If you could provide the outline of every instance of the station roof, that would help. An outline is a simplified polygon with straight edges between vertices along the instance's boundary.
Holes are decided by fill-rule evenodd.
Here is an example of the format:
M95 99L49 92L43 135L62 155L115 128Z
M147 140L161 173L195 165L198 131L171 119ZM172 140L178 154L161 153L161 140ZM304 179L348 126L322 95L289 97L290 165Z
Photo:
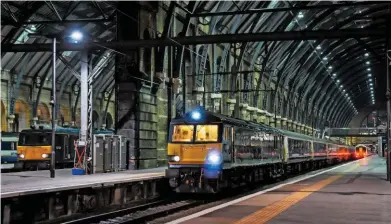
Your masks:
M386 57L386 35L379 35L388 30L385 24L390 23L391 7L389 2L372 2L312 1L308 2L292 1L269 1L265 2L235 1L203 1L194 3L190 1L178 1L174 3L177 8L176 16L184 18L198 18L198 23L209 25L209 31L196 38L172 38L183 44L222 43L239 41L236 45L239 49L244 49L244 58L250 58L250 66L260 66L261 72L277 74L277 83L285 88L298 93L301 100L317 105L330 96L337 95L335 99L342 105L351 105L345 109L352 112L371 105L375 101L384 102ZM2 52L2 69L9 70L17 74L22 73L33 81L39 79L50 79L51 52L32 52L35 44L52 43L49 39L28 37L29 33L39 32L44 33L55 33L65 35L69 30L80 29L88 33L88 40L107 46L115 40L115 15L119 10L115 2L61 1L24 1L18 2L2 1L2 48L7 49L6 44L23 44L27 50L23 52ZM94 49L100 48L91 59L99 92L109 93L114 87L114 51L95 45ZM77 87L80 68L80 52L60 49L57 65L58 83ZM168 11L169 2L158 10ZM125 45L112 45L116 47Z

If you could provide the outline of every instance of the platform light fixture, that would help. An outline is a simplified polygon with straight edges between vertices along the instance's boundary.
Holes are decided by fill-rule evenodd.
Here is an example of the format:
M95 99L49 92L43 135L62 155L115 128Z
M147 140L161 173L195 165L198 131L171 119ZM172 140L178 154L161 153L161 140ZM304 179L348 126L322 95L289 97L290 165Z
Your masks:
M329 59L326 57L324 57L323 60L326 61Z
M370 63L371 62L367 61L366 64L369 65Z
M336 73L335 74L334 72L333 77L336 77Z
M319 44L316 48L317 50L321 50L321 46Z
M370 83L370 87L371 86L374 84Z
M332 68L332 66L330 66L327 68L331 70Z
M339 81L341 80L336 80L337 83L341 82Z
M343 85L340 85L340 88L343 88Z
M371 69L369 68L367 68L367 71L371 71Z
M76 30L77 31L73 31L70 36L70 37L72 40L73 41L76 43L80 42L83 38L83 35L80 31Z
M304 17L304 15L301 11L300 13L299 11L298 18L300 18L300 19Z
M371 77L373 75L370 73L369 72L368 77Z
M363 54L367 57L369 56L369 53L367 53Z

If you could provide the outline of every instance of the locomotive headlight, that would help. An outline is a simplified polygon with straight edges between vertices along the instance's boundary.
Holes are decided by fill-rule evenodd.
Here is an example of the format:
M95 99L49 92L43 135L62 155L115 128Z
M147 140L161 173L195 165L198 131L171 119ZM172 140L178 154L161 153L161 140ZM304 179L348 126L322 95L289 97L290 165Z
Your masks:
M24 157L25 159L25 155L23 154L19 154L19 157L23 159Z
M48 154L42 154L42 158L48 158Z
M169 156L169 161L172 162L179 162L180 160L180 156L174 155L176 156Z
M221 155L219 153L215 152L211 152L207 157L207 159L206 159L208 163L215 164L220 164L221 162Z

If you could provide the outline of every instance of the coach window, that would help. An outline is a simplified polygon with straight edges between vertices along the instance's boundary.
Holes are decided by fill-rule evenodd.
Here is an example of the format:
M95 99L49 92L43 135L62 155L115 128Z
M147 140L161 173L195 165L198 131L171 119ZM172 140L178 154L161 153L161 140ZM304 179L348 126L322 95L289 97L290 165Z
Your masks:
M217 142L218 140L218 125L197 125L196 134L196 141L199 142Z

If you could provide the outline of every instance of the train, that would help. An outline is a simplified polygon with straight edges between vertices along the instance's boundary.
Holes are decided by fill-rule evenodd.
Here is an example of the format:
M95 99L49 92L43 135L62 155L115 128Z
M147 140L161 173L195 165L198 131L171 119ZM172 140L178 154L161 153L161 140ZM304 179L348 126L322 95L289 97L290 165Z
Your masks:
M19 139L17 149L17 154L18 158L14 168L21 169L45 169L50 167L51 153L52 148L51 143L52 135L52 128L44 125L23 130L19 133ZM55 132L55 143L56 141L55 150L55 157L56 167L61 168L66 168L73 167L74 163L74 142L79 138L80 128L66 127L57 126ZM114 130L94 130L94 134L114 134Z
M355 156L357 159L361 159L362 158L367 157L370 152L369 147L365 145L361 144L360 144L355 147Z
M14 165L17 161L17 149L18 137L18 133L12 132L2 132L1 135L1 168L4 169L13 169Z
M165 171L165 175L174 191L181 193L216 193L225 188L240 186L244 184L267 179L286 178L288 174L305 170L317 169L332 164L354 159L355 146L345 145L330 141L276 128L260 123L230 117L216 113L207 111L202 108L197 108L187 113L181 118L172 119L170 126L167 150L168 167Z

